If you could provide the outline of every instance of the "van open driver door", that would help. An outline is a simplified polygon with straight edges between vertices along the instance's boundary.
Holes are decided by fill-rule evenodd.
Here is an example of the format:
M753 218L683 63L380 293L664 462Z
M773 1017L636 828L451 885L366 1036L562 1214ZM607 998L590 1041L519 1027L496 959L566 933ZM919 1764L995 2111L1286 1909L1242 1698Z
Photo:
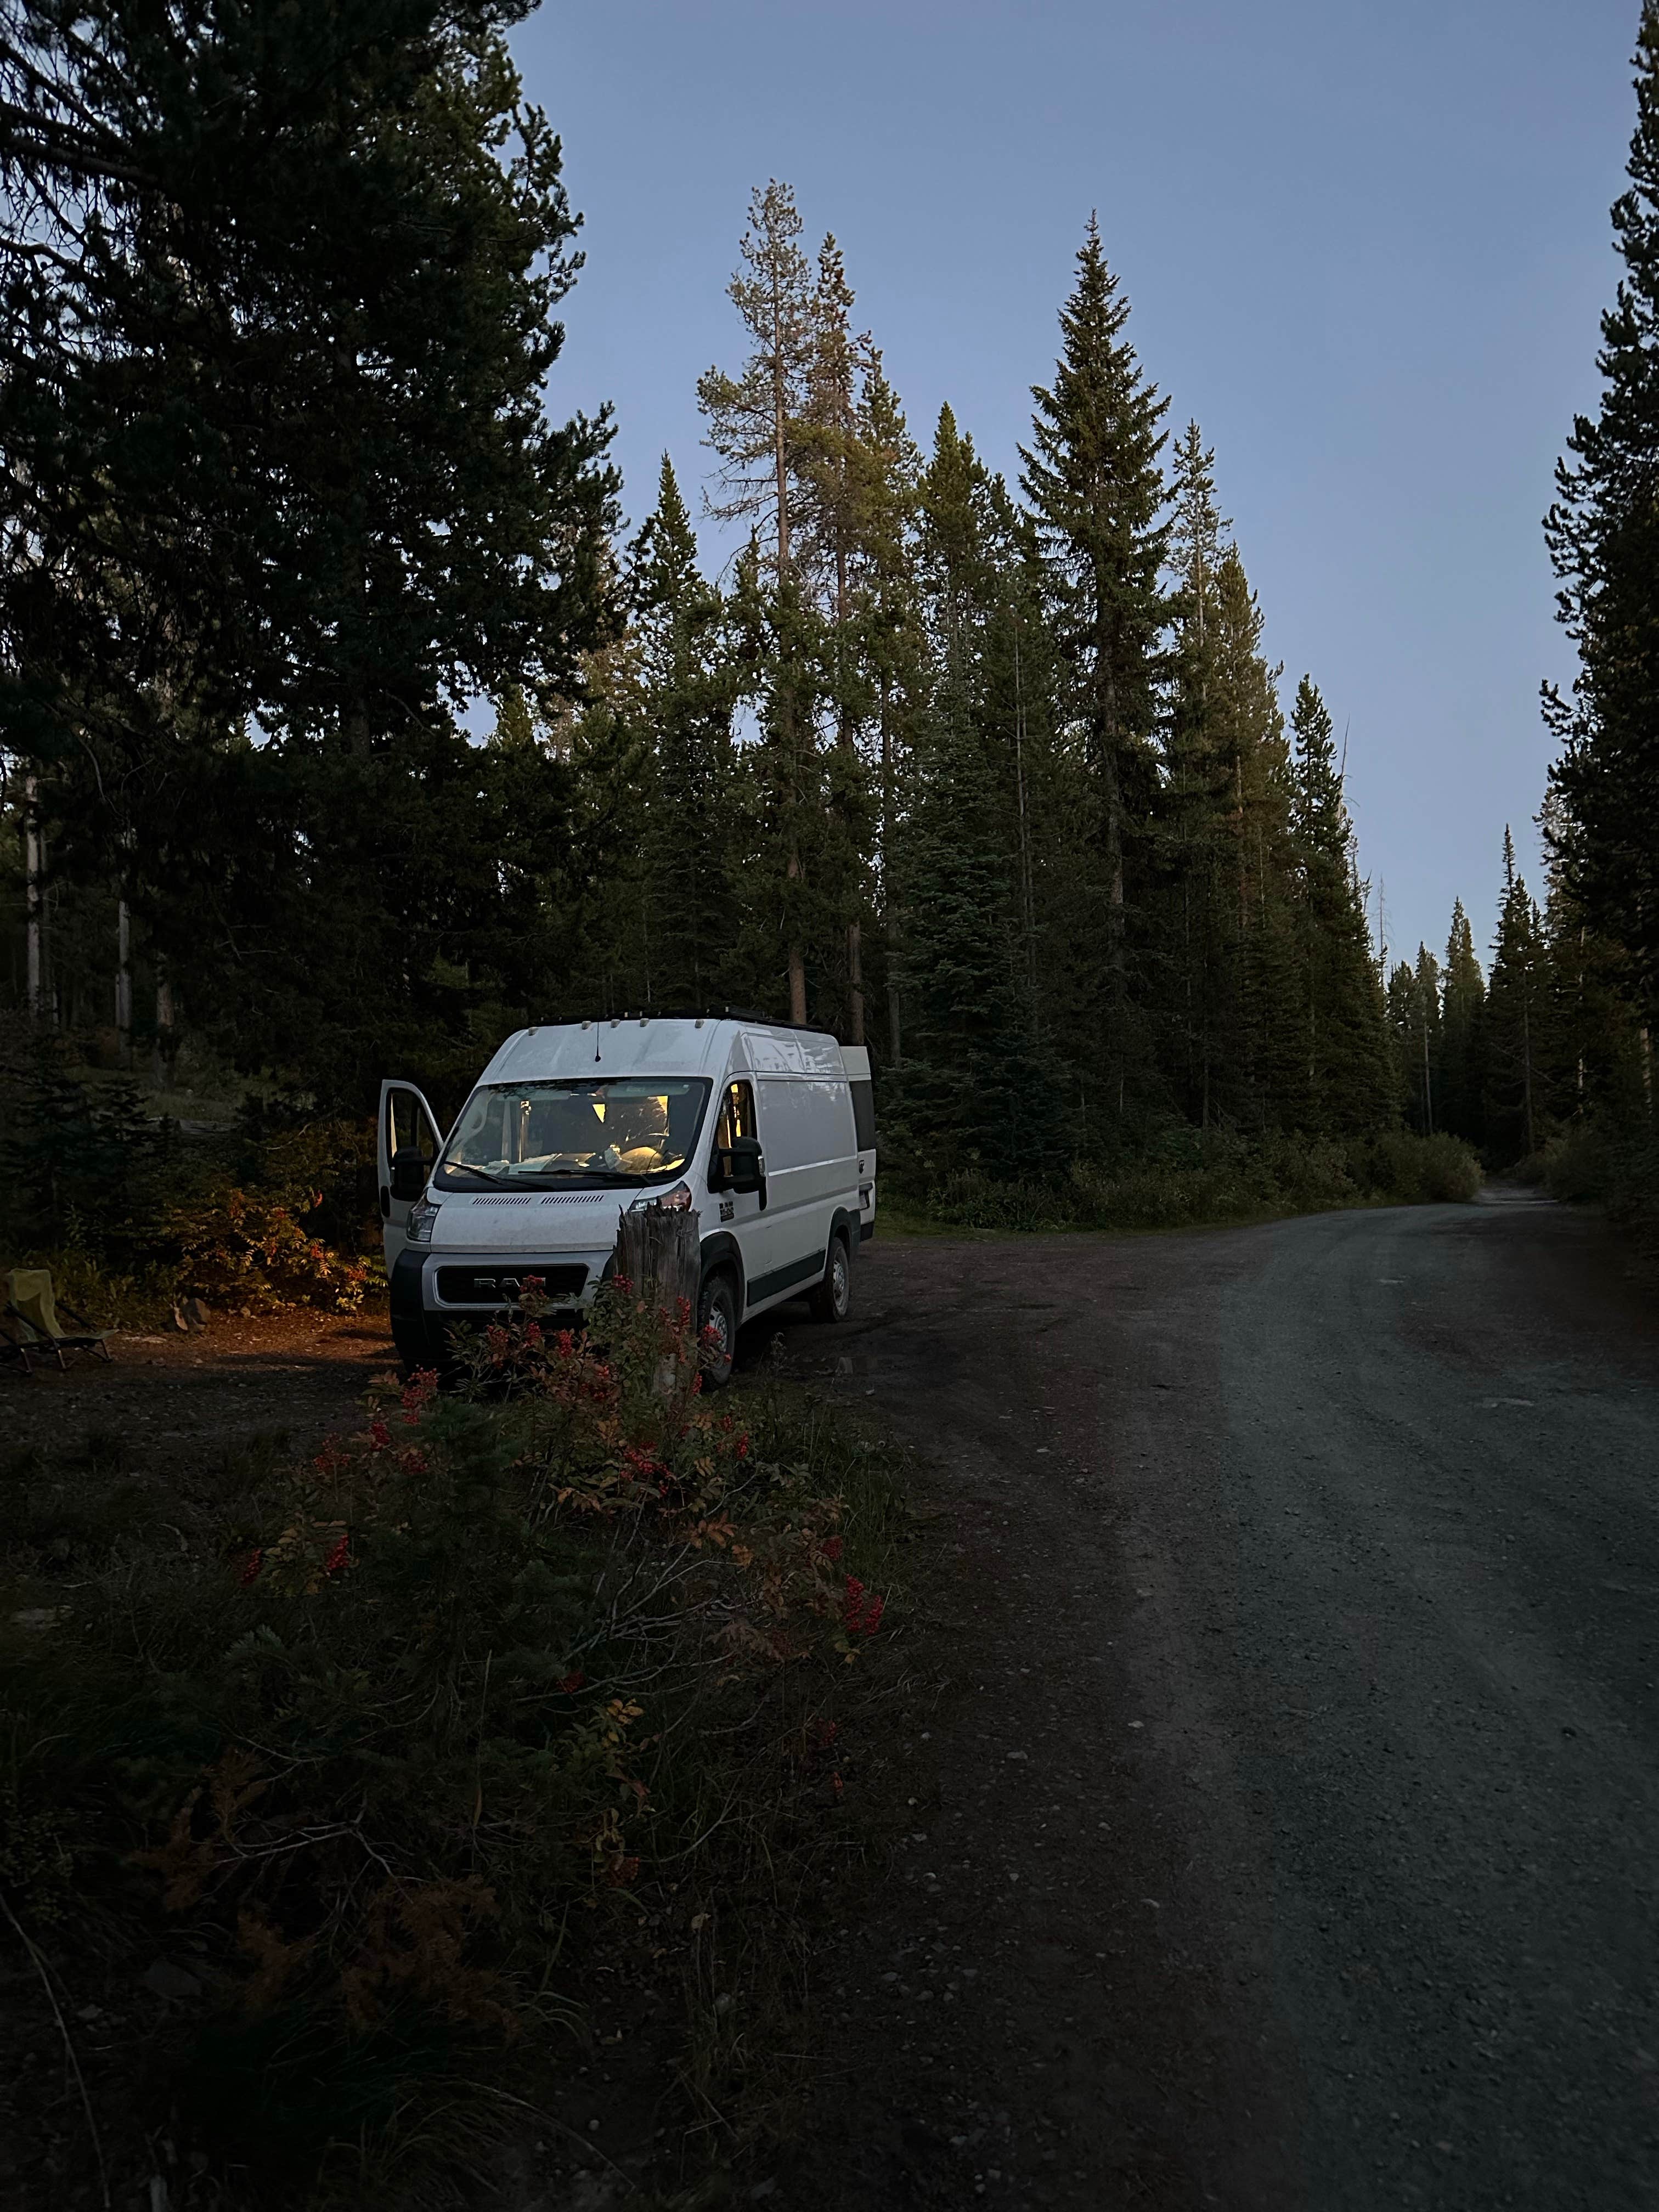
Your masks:
M386 1080L381 1084L378 1128L377 1160L380 1208L383 1221L386 1266L388 1278L406 1243L406 1229L410 1206L422 1195L435 1164L441 1142L435 1119L421 1091L406 1082Z

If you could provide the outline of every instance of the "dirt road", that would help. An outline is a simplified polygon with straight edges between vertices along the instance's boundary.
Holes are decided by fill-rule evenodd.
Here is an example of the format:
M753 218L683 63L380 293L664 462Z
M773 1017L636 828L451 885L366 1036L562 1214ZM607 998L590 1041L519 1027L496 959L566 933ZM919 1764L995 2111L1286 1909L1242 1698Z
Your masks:
M280 1453L308 1451L328 1431L362 1426L364 1396L374 1377L397 1365L384 1315L337 1316L299 1311L251 1320L218 1316L204 1334L124 1334L116 1337L112 1364L77 1353L63 1374L43 1364L27 1382L15 1365L0 1378L0 1467L32 1456L85 1458L173 1472L246 1449L256 1437L272 1441Z
M1659 1325L1632 1299L1598 1230L1567 1211L1504 1194L1481 1206L1360 1212L1170 1238L877 1243L861 1261L855 1328L789 1332L803 1367L852 1361L836 1385L909 1431L933 1459L934 1498L954 1516L959 1575L918 1642L910 1837L867 1924L845 1936L821 1970L821 2030L836 2056L811 2144L775 2192L790 2205L1313 2208L1653 2207L1659 2180Z

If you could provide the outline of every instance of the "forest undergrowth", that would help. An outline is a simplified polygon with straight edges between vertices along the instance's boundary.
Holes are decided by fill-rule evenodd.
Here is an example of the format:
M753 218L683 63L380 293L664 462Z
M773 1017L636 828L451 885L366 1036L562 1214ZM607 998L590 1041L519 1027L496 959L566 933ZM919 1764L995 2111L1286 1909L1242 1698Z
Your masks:
M179 1301L198 1297L218 1312L255 1316L300 1306L351 1313L383 1286L373 1120L368 1115L319 1115L310 1103L247 1091L222 1103L222 1121L185 1129L131 1078L87 1066L69 1038L0 1017L0 1117L9 1132L11 1173L0 1194L0 1272L23 1264L50 1267L61 1301L100 1325L132 1328L163 1324Z
M296 1467L264 1446L194 1474L127 1465L118 1436L8 1466L0 1662L0 1887L26 2027L0 2080L0 2179L20 2203L126 2205L160 2183L172 2208L454 2203L529 2135L562 2147L558 2097L596 2051L644 2038L671 2078L648 2181L667 2203L781 2125L805 2057L798 2018L812 1916L863 1859L867 1838L860 1790L903 1673L892 1614L908 1525L890 1455L780 1376L705 1397L686 1319L647 1311L623 1285L609 1290L586 1339L545 1330L534 1314L483 1337L459 1388L386 1382L364 1426Z
M887 1204L901 1220L920 1226L1011 1232L1066 1230L1152 1230L1194 1227L1366 1205L1468 1202L1480 1188L1482 1165L1473 1148L1459 1138L1394 1131L1346 1143L1281 1136L1250 1139L1229 1132L1200 1132L1182 1125L1131 1157L1113 1163L1076 1163L1064 1178L995 1179L976 1167L901 1172L891 1181Z
M1522 1170L1527 1179L1540 1182L1552 1196L1566 1202L1595 1206L1630 1237L1634 1249L1636 1273L1650 1285L1659 1285L1659 1132L1651 1121L1605 1118L1578 1121L1555 1133Z

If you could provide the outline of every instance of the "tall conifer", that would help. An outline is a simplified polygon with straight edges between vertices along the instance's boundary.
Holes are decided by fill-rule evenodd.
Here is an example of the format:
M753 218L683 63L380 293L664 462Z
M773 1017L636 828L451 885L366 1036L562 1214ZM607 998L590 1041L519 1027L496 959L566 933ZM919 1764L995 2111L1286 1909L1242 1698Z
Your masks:
M765 740L777 754L765 775L774 829L784 842L778 921L790 1020L803 1024L807 1017L807 932L824 886L807 881L808 847L820 842L813 810L824 800L818 720L824 690L822 626L797 562L797 527L803 495L801 424L807 412L816 319L811 273L799 243L802 225L790 187L775 179L751 195L749 227L741 241L742 264L727 286L753 349L737 376L713 367L698 380L697 396L720 467L709 511L720 520L750 520L770 570L770 605L759 605L760 571L753 570L744 602L753 670L766 678L759 714Z
M846 921L845 1028L851 1042L865 1042L865 1018L861 911L865 902L860 830L867 803L858 738L872 702L860 643L860 553L867 521L874 457L866 453L860 434L858 387L873 362L869 337L854 333L851 318L854 298L837 240L830 234L820 247L811 308L811 343L801 416L792 430L801 456L803 510L798 555L801 574L817 587L826 626L827 691L838 751L832 778L840 829L839 874L848 908Z
M1511 1161L1535 1152L1543 1136L1547 1103L1546 1081L1550 1056L1551 988L1541 915L1516 870L1512 836L1505 826L1503 857L1504 888L1494 948L1486 1006L1486 1111L1489 1138L1503 1160Z
M1550 1080L1553 1109L1562 1119L1601 1111L1610 1112L1615 1124L1627 1128L1648 1117L1646 1036L1629 987L1628 960L1622 950L1591 928L1573 887L1574 873L1564 859L1579 832L1565 812L1558 792L1547 794L1541 820L1546 839L1547 884L1544 921L1552 996L1550 1030Z
M1218 1073L1227 1056L1224 1040L1233 1012L1235 941L1226 854L1227 763L1216 725L1220 703L1218 589L1228 524L1218 511L1212 453L1192 421L1175 447L1170 556L1175 589L1170 605L1174 633L1167 708L1163 724L1164 778L1158 818L1162 903L1158 1000L1164 1011L1163 1049L1179 1099L1200 1127L1208 1127L1220 1099Z
M1442 1127L1478 1146L1485 1142L1486 1030L1486 986L1467 915L1460 899L1455 901L1446 951L1442 995L1443 1060L1440 1121Z
M1073 1138L1058 1115L1058 1086L1042 1066L1033 1033L1033 978L1025 957L1019 823L1010 801L1013 750L995 672L1008 611L993 483L947 407L940 414L932 459L921 483L921 561L937 675L930 711L918 732L905 836L906 927L902 976L907 1016L906 1059L900 1093L910 1126L928 1134L934 1169L979 1167L1003 1176L1046 1170L1062 1163Z
M865 681L876 781L878 872L876 891L888 1057L894 1066L902 1060L902 1012L897 952L903 894L897 855L900 821L917 722L924 711L930 683L929 652L915 540L921 462L896 395L884 376L879 355L872 349L862 381L858 414L858 451L865 476L859 534L858 654Z
M663 455L657 505L634 543L628 581L637 660L636 708L648 741L650 811L647 856L655 949L651 1004L706 1007L720 1000L728 988L733 897L732 722L737 671L726 650L723 599L698 568L696 538L670 459Z
M1296 1085L1297 1057L1293 1042L1296 993L1289 905L1291 791L1288 758L1276 684L1279 671L1268 665L1261 650L1263 620L1236 546L1227 547L1218 574L1213 752L1220 775L1224 830L1233 1012L1229 1054L1234 1119L1256 1127L1281 1118L1280 1103Z
M1554 848L1587 927L1624 945L1648 1021L1659 1018L1659 0L1644 0L1635 59L1638 118L1628 162L1629 185L1611 212L1623 268L1613 306L1603 315L1599 365L1605 384L1596 417L1577 416L1568 447L1575 459L1557 466L1557 499L1546 520L1546 537L1561 586L1557 610L1579 651L1581 665L1571 704L1546 686L1546 712L1564 744L1551 776L1576 833Z
M1169 526L1163 520L1162 422L1169 404L1145 378L1126 331L1129 307L1106 260L1092 216L1077 258L1077 281L1060 314L1062 345L1052 386L1034 388L1032 446L1021 449L1024 487L1036 515L1051 576L1056 628L1073 672L1072 707L1079 721L1096 799L1101 893L1104 899L1105 1032L1109 1096L1123 1101L1130 1050L1129 872L1145 875L1145 842L1157 786L1152 747L1162 671L1161 641L1168 609L1161 576Z
M1330 714L1316 685L1306 673L1299 682L1291 716L1293 747L1293 833L1298 883L1299 1057L1304 1071L1295 1118L1324 1133L1352 1133L1387 1124L1392 1107L1382 1001L1364 913L1364 889L1354 872L1352 830L1346 808Z

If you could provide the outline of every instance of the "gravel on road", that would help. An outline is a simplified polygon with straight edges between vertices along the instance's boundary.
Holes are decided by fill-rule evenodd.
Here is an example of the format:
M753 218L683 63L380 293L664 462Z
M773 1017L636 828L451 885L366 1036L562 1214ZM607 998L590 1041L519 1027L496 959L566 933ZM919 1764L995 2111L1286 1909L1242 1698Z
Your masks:
M819 1960L818 2033L832 2056L807 2141L775 2191L791 2206L1229 2207L1355 2212L1386 2206L1652 2208L1659 2200L1659 1322L1630 1292L1604 1231L1571 1211L1501 1191L1478 1206L1342 1212L1232 1231L1149 1237L878 1241L862 1255L854 1325L789 1332L791 1354L922 1446L957 1569L919 1640L917 1703L904 1751L913 1815L873 1911Z

